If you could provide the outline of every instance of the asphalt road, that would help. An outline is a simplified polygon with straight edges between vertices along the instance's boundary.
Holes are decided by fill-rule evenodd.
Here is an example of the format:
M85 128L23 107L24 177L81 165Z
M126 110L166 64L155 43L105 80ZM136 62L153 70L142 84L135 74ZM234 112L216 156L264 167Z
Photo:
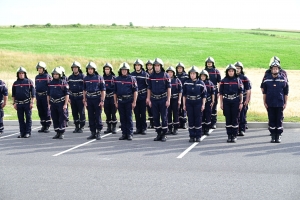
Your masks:
M282 143L278 144L269 143L270 139L268 129L249 129L244 137L239 137L237 143L226 143L227 138L224 128L218 128L197 144L189 143L187 130L180 130L179 135L168 137L168 142L153 142L155 135L154 130L149 130L147 136L135 135L133 141L119 141L120 131L115 135L106 135L99 141L88 141L89 132L86 128L82 134L72 133L74 127L68 127L64 140L53 140L54 130L49 133L37 133L37 126L32 132L32 137L27 139L17 139L18 132L17 126L5 126L5 133L0 136L0 200L13 199L98 199L207 199L211 200L232 199L276 199L295 200L300 199L300 142L299 129L285 129L282 138ZM190 151L184 152L190 147Z

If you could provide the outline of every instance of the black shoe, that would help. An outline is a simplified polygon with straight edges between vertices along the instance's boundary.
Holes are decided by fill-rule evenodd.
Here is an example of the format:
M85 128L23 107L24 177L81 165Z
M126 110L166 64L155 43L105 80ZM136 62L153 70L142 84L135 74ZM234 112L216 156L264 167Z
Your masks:
M134 134L140 134L142 132L138 129L135 129L137 130L132 133Z
M281 135L280 134L276 134L275 142L277 143L281 143Z
M17 136L17 138L24 138L22 137L24 136L21 135Z
M237 137L236 136L232 136L231 141L231 142L236 143L237 139Z
M182 129L187 129L187 127L186 123L183 123L182 125Z
M57 134L51 139L58 139L59 137L59 133L55 133Z
M190 137L189 142L191 143L195 142L195 138Z
M28 138L32 135L29 134L25 134L24 138Z
M228 143L232 142L232 136L230 135L228 135L227 143L228 141Z
M74 131L72 132L74 133L78 133L79 129L79 128L76 127Z
M276 138L275 134L271 134L271 141L269 142L274 143L276 142Z
M216 124L214 124L212 125L211 126L212 129L216 129Z
M49 127L47 125L44 130L44 133L49 133Z
M246 125L245 128L248 129L248 125Z
M83 133L83 132L82 128L79 128L77 132L78 133Z
M171 134L176 135L178 134L178 129L174 129L173 133Z
M203 134L209 136L210 134L209 135L209 130L205 129Z
M200 138L196 138L196 141L194 142L201 142Z
M171 135L172 133L172 129L168 129L167 133L165 134L167 135Z
M127 138L127 140L131 141L133 138L131 135L128 135Z
M107 123L107 130L103 132L105 133L103 134L107 134L112 132L111 126L112 124L111 123Z
M40 130L37 131L40 133L45 131L45 126L42 126Z
M142 130L141 134L144 135L146 135L146 130Z
M64 133L60 133L58 139L63 139L64 137Z
M123 140L127 139L127 136L126 135L122 135L119 139L119 140Z
M160 141L161 139L161 134L158 133L156 137L155 139L154 137L154 141Z
M167 138L165 135L162 135L161 137L161 141L164 142L166 142Z
M101 140L101 134L100 136L101 132L97 132L95 136L96 140Z
M112 133L112 134L116 134L117 132L116 127L116 123L113 123L112 126L112 131L111 129Z
M245 132L243 131L242 131L238 133L238 136L245 136Z
M91 139L95 139L97 137L95 135L97 134L95 132L91 132L91 135L87 138L88 140Z

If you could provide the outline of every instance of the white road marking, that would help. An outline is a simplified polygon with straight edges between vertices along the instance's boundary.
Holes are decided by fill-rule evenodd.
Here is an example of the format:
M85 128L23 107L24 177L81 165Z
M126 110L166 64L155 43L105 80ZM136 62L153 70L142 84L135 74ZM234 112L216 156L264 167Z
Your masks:
M97 140L96 139L92 139L94 140L91 140L82 144L76 146L69 149L53 155L51 155L55 157L63 154L78 148L85 145L93 142ZM106 134L101 137L102 138L106 137L112 134L113 133L108 133L110 134ZM118 129L117 132L121 130L122 129Z
M183 152L176 158L182 158L191 150L197 145L199 144L199 142L195 142ZM203 141L207 136L208 135L203 135L200 139L200 141ZM210 135L212 131L213 132L214 129L210 129L209 132Z
M21 132L16 132L18 133L15 133L8 135L0 137L0 139L12 136L20 133ZM40 128L42 127L40 126L32 129L33 130Z

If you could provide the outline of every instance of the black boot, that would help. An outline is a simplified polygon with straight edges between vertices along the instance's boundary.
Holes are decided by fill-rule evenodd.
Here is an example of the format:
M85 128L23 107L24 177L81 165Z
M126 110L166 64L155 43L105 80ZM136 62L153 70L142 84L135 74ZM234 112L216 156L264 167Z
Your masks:
M111 123L107 123L107 130L103 132L105 133L103 134L107 134L112 132L111 126L112 124Z
M178 129L176 128L174 128L174 130L172 134L175 135L179 134L178 133Z
M95 137L96 137L96 140L101 140L101 135L100 137L101 133L101 130L97 130Z
M166 142L167 138L164 133L163 135L162 133L161 138L162 143L163 142Z
M141 134L144 135L146 135L146 130L142 130Z
M59 134L58 131L56 131L56 135L51 139L58 139L59 138Z
M160 141L161 139L161 134L162 133L158 132L156 138L154 138L154 141Z
M212 129L216 129L216 124L212 124L211 127Z
M140 134L141 132L141 130L139 129L135 129L137 130L132 133L135 134Z
M237 139L237 135L235 134L233 134L231 140L231 142L236 143Z
M64 133L59 133L59 137L57 138L62 139L64 138Z
M132 135L128 135L127 138L127 140L131 141L133 139Z
M126 135L122 135L119 139L119 140L123 140L127 139L127 136Z
M276 135L275 134L271 134L271 141L269 142L274 143L276 142Z
M196 138L195 142L201 142L200 138Z
M44 133L49 133L49 126L45 126Z
M187 127L186 123L182 123L182 129L187 129Z
M83 133L83 130L81 129L84 129L84 125L82 126L81 124L77 132L78 133Z
M195 142L195 138L194 137L190 137L189 142L191 143Z
M227 143L228 141L228 143L232 142L232 135L228 135Z
M86 139L95 139L96 137L96 132L91 132L91 135Z
M40 130L37 131L40 133L45 131L45 126L42 126Z
M75 131L74 129L73 133L78 133L79 128L79 124L75 124Z
M244 131L240 131L238 135L239 136L244 136L245 134L245 132Z
M277 143L281 143L281 134L276 133L278 134L276 134L275 142Z
M116 134L117 132L116 127L116 123L112 123L112 131L111 129L112 133L112 134Z
M167 135L171 135L172 133L172 128L169 128L166 134Z

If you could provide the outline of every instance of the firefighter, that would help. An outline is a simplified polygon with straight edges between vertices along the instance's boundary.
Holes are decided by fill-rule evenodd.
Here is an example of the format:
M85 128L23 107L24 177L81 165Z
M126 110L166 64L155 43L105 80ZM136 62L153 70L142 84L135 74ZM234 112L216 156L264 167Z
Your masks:
M74 61L71 66L72 73L67 79L69 87L69 94L70 96L69 101L71 106L73 119L74 121L75 129L72 133L82 133L83 131L82 129L84 128L86 120L84 103L83 102L83 81L85 77L85 76L82 72L80 63L76 61Z
M167 110L170 104L171 90L171 83L169 75L165 71L163 67L164 66L163 62L160 58L156 58L153 63L154 67L154 72L149 76L149 80L147 92L147 104L152 108L154 124L154 128L156 129L157 137L153 141L160 141L164 142L167 140L166 135L168 127L167 124ZM161 118L161 123L160 121Z
M122 135L119 139L120 140L127 140L132 141L133 131L132 110L135 108L138 94L138 90L137 83L135 78L129 74L130 67L129 67L128 63L124 62L120 64L120 67L118 73L119 75L115 80L114 101L117 108L119 112L120 116Z
M31 136L32 118L31 119L32 113L32 108L35 100L36 94L34 85L32 80L27 78L27 72L25 68L21 66L21 67L18 68L17 73L17 79L14 83L12 87L12 96L14 108L17 110L18 120L19 122L20 134L17 138L28 138ZM24 120L24 114L26 118L26 123Z
M1 79L0 82L0 136L3 133L4 129L3 120L4 114L4 110L3 110L7 103L8 97L8 90L6 84Z
M133 66L135 71L131 73L131 77L132 76L136 79L138 87L138 95L135 108L134 107L134 111L136 122L136 131L132 134L139 134L146 135L147 126L146 119L146 102L147 94L148 80L149 76L147 72L146 73L143 67L144 67L143 61L139 59L138 59L134 62Z
M182 84L179 78L177 78L175 69L173 68L175 67L170 66L166 71L168 74L171 80L171 94L170 105L168 108L168 130L167 134L171 134L176 135L178 134L179 122L179 109L181 105L182 91Z
M87 75L84 79L83 101L88 110L89 126L91 133L91 135L86 139L94 139L101 140L101 131L103 127L101 115L104 104L106 93L105 83L102 76L98 75L97 68L96 64L94 62L90 62L86 65L86 69Z
M53 126L56 133L56 135L52 138L55 139L63 139L66 125L65 116L66 111L68 102L69 100L68 85L64 78L62 78L62 72L60 67L57 67L53 69L52 74L52 80L49 84L48 86L47 99L49 110L51 110L51 117L53 122Z

